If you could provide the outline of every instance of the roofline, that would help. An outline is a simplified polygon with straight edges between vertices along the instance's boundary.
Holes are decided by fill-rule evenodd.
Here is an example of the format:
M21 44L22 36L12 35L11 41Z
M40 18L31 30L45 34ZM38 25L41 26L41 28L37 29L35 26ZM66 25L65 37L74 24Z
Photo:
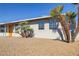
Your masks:
M41 17L33 18L21 20L13 21L12 22L0 23L0 25L12 23L15 23L23 21L29 21L39 19L51 17L52 16L43 16Z

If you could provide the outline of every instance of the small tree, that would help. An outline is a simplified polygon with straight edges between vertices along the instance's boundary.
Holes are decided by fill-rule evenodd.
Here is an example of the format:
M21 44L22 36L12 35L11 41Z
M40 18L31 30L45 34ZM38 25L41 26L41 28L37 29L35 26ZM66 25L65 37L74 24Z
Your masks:
M27 21L23 21L18 23L21 27L20 26L21 30L21 35L24 37L29 37L27 36L32 37L33 37L33 30L30 26L26 25L29 23Z
M21 27L21 30L26 30L24 29L28 26L25 26L29 23L27 21L23 21L18 23Z
M20 30L22 37L25 37L26 35L26 30L25 32L28 22L27 21L24 21L20 22L17 24L21 26L17 29L22 29Z

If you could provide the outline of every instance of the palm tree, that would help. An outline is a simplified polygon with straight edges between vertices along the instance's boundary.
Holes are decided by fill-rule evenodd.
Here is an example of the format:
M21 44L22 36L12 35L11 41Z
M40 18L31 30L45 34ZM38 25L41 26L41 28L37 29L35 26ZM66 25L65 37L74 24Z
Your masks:
M66 20L64 15L61 14L63 9L63 6L57 6L57 7L51 10L50 15L55 18L59 18L58 19L60 22L65 36L65 38L69 44L70 37L69 34L70 36L69 29L69 28L67 24L66 25Z
M75 33L75 38L79 32L79 3L72 3L77 6L78 14L78 23Z
M20 25L21 33L22 37L26 37L26 28L29 26L25 26L29 23L27 21L23 21L18 23Z
M69 31L71 28L72 32L71 30L71 38L73 43L74 41L74 36L76 27L76 23L75 16L76 18L76 14L77 13L73 12L70 11L66 13L66 18L68 19L66 19L69 27Z
M24 29L25 25L29 24L28 23L27 21L23 21L18 23L21 27L21 29Z
M19 24L21 27L20 26L21 30L21 33L22 37L27 37L25 38L29 37L33 37L34 35L33 27L32 29L31 27L26 24L30 23L26 21L21 21L23 22L19 22Z

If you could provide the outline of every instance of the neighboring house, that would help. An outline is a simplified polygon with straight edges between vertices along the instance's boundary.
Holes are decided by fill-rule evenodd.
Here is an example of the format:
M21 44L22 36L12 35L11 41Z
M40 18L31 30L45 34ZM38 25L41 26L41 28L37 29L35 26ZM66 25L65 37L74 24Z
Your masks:
M53 18L49 16L43 16L45 17L40 17L36 18L28 19L18 21L14 21L9 23L0 23L0 36L11 36L9 37L13 36L17 36L16 37L22 36L20 34L16 33L16 29L19 25L16 24L19 22L24 21L28 21L29 22L28 27L29 25L32 29L33 27L34 33L34 37L40 38L44 38L55 39L61 39L61 33L63 33L61 25L58 20ZM62 32L59 32L60 31ZM63 35L63 37L64 37L64 36Z

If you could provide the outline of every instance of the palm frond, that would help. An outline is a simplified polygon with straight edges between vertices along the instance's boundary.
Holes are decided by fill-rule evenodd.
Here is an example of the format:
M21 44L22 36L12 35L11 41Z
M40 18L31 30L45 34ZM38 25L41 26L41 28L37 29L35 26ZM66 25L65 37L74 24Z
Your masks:
M28 22L27 21L24 21L17 23L22 26L28 24Z
M57 7L53 9L50 11L50 15L53 17L61 13L63 9L63 6L57 6Z
M66 13L66 16L70 19L71 19L75 18L77 14L75 12L69 11Z

